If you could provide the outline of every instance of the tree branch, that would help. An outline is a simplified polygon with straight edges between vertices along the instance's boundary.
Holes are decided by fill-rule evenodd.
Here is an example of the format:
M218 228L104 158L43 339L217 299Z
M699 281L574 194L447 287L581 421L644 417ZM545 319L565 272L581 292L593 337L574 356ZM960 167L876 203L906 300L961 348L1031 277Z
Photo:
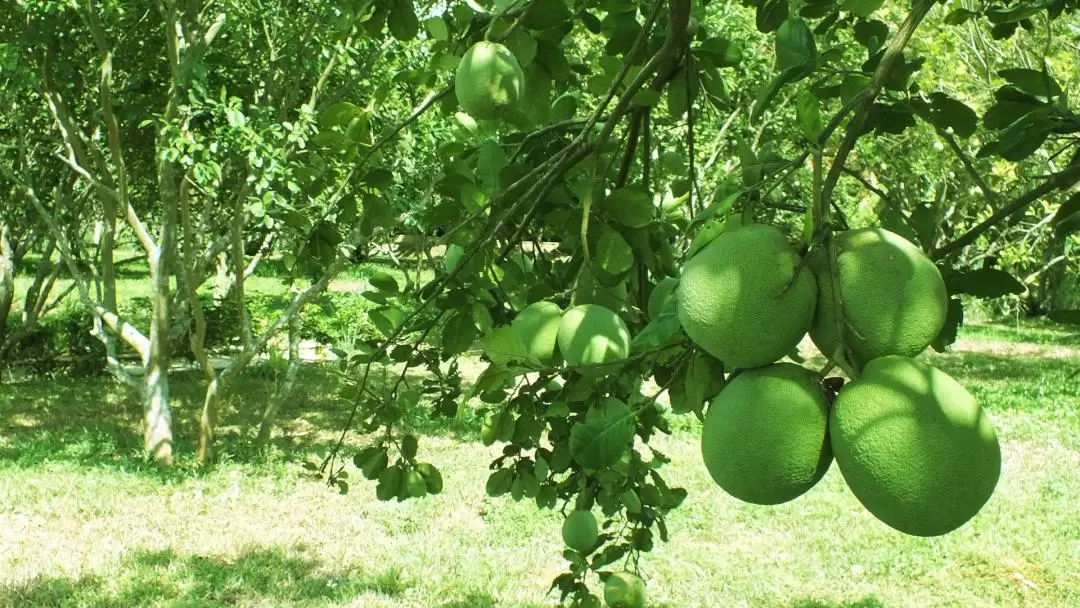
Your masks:
M966 247L995 225L1021 211L1034 202L1046 195L1057 190L1067 188L1080 181L1080 165L1073 165L1049 177L1044 183L1022 195L1011 203L1000 209L985 220L951 242L933 251L930 257L935 260L939 260Z

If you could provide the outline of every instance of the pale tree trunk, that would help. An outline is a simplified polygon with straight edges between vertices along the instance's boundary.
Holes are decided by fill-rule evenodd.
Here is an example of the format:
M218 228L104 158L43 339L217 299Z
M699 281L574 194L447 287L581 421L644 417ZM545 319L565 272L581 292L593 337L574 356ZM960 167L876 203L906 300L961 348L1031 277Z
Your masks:
M14 284L15 266L15 251L11 243L9 228L6 223L0 221L0 359L2 359L2 350L6 342L7 330L7 324L14 298L15 288Z
M150 347L144 360L146 371L146 382L144 398L144 419L145 423L144 446L147 454L155 460L167 464L172 463L172 446L171 413L169 397L169 341L170 327L169 304L169 259L167 246L171 244L164 235L171 228L162 228L162 244L149 257L151 285L151 307Z

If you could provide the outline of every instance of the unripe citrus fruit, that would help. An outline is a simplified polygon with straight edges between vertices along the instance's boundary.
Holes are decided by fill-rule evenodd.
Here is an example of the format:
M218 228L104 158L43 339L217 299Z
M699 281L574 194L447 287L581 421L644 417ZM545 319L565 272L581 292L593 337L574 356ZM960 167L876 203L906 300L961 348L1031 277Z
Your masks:
M879 227L844 231L836 236L837 270L847 329L844 339L856 364L887 355L915 356L924 350L937 336L944 324L948 307L948 299L944 282L937 268L925 254L904 238ZM810 332L812 340L827 357L835 353L836 328L833 303L833 289L825 259L816 259L813 265L819 288L816 314Z
M795 347L808 329L813 316L816 289L812 273L803 268L794 280L798 259L783 234L771 226L754 224L724 232L685 263L676 293L680 321L687 335L700 347L725 363L728 368L751 368L769 364L781 358Z
M838 393L830 418L830 441L840 470L855 496L877 518L901 532L921 536L942 535L959 527L975 515L989 499L1000 476L1000 449L993 425L973 397L953 378L926 363L900 356L888 356L869 361L861 377L847 385Z
M616 572L607 577L604 588L604 601L611 608L644 608L646 587L644 581L634 573L626 572Z
M524 95L525 81L523 72L517 60L511 51L501 44L485 41L481 41L470 48L462 57L456 70L455 91L459 104L468 114L477 119L494 119L507 117L516 107Z
M779 504L800 496L817 483L827 471L832 459L827 433L828 412L825 392L809 371L797 365L785 362L742 372L729 381L710 406L704 421L701 443L703 460L711 476L722 489L740 500L757 504Z
M564 521L562 528L562 538L568 547L582 554L587 554L595 547L599 537L599 528L595 516L589 510L576 510L569 514Z
M571 365L608 363L624 359L629 356L631 339L628 328L616 313L602 306L594 304L584 304L569 309L563 314L557 336L558 346L565 360Z
M553 302L541 301L531 304L524 308L512 321L511 326L523 340L530 355L543 363L550 362L554 355L563 310Z

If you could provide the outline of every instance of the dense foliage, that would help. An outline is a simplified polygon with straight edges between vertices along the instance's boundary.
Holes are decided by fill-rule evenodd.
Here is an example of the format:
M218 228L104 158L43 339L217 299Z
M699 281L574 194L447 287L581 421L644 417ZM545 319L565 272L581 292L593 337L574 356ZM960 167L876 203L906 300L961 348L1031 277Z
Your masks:
M765 0L747 2L584 0L230 2L226 3L21 0L0 11L0 138L0 360L21 350L70 292L108 370L140 391L146 404L147 452L162 461L170 460L169 357L189 352L206 375L207 395L201 418L200 459L212 460L216 408L231 379L268 350L291 360L275 403L289 398L302 336L331 339L348 386L341 403L353 412L349 430L371 436L371 446L355 454L333 453L315 468L345 492L350 468L375 482L379 499L404 499L441 491L442 480L415 436L397 430L403 409L423 402L435 416L453 416L466 401L485 409L484 443L504 445L487 483L487 492L570 512L597 506L606 518L591 551L567 550L568 571L552 585L579 605L595 605L586 577L623 560L629 567L667 535L663 517L687 495L663 480L665 455L648 446L673 414L699 414L724 382L724 363L693 344L681 328L672 298L649 307L653 288L678 275L684 263L727 229L750 223L772 224L803 252L831 251L833 230L880 225L916 243L939 266L950 298L946 322L933 347L947 348L973 299L1074 323L1080 319L1075 250L1080 243L1080 114L1076 114L1080 39L1076 0L969 1ZM562 309L596 303L616 313L633 341L618 361L538 357L510 324L528 305L547 300ZM480 119L459 109L454 80L465 51L484 40L503 44L519 64L525 88L518 102ZM367 276L354 333L301 326L342 271L374 260L390 268ZM273 262L290 289L288 302L258 315L244 285ZM117 278L131 262L148 269L148 301L133 311L117 300ZM480 351L486 367L474 383L465 383L458 358ZM840 350L829 355L851 377L860 371ZM32 281L16 303L15 274ZM223 371L210 363L217 351L232 359ZM133 356L147 373L133 375L124 361ZM64 294L51 289L63 278L72 280Z

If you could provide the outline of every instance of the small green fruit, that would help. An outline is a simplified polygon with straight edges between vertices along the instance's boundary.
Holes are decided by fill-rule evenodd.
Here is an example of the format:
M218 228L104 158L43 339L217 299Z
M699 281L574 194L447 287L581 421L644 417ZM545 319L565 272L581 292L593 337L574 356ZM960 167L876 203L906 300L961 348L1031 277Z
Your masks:
M595 547L599 537L599 528L595 516L589 510L576 510L569 514L562 525L562 538L568 547L582 554L587 554Z
M503 119L512 114L524 96L525 88L524 74L516 58L508 48L500 44L481 40L467 51L459 62L456 72L455 91L459 104L468 114L477 119Z
M563 314L557 338L558 346L565 360L571 365L610 363L627 358L630 352L631 336L628 328L616 313L602 306L594 304L586 304L571 308Z
M646 588L644 581L634 573L626 572L616 572L607 577L604 588L604 601L611 608L644 608Z
M550 362L554 356L558 334L563 312L559 306L551 302L545 301L539 301L531 304L522 310L512 321L511 326L518 334L525 344L530 356L545 364Z

